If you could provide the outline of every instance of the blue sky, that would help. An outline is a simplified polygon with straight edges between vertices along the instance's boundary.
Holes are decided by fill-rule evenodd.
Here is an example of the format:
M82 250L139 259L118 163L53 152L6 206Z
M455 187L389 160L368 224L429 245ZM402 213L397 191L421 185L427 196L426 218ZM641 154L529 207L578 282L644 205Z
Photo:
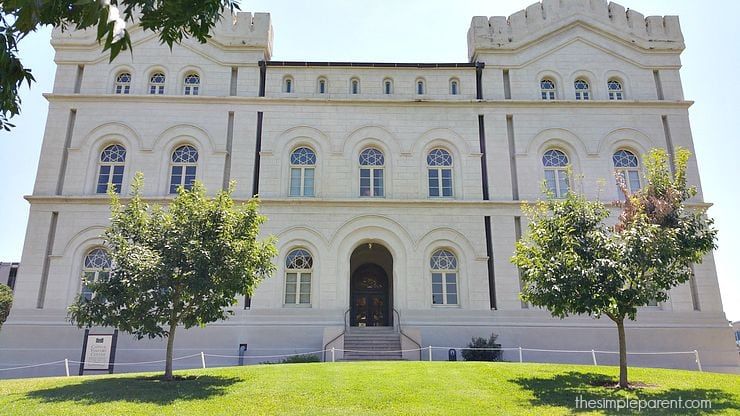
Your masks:
M740 26L736 23L740 10L740 2L730 0L706 2L683 0L625 0L620 3L647 15L679 14L687 48L682 57L682 77L686 99L697 101L690 110L693 136L706 200L715 204L709 211L720 231L716 261L725 310L729 319L740 320L740 216L736 210L740 207L740 193L735 189L740 183L740 137L740 89L738 85L740 75ZM242 10L271 12L275 31L274 60L305 60L423 62L467 62L466 34L472 15L508 15L529 5L535 0L423 0L353 0L242 0ZM38 82L22 92L23 114L13 120L17 127L11 133L0 132L0 244L0 261L20 261L28 214L28 204L22 197L32 193L47 112L47 103L41 94L52 90L54 71L53 50L49 44L50 28L46 28L21 41L21 55L25 64L32 68Z

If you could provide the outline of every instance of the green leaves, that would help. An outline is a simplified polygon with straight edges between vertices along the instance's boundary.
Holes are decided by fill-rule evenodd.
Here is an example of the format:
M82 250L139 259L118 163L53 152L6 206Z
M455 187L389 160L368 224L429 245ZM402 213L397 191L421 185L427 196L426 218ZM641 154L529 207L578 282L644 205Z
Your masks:
M232 12L239 10L238 0L72 0L50 1L7 0L0 2L0 129L9 130L14 126L8 120L21 112L21 101L17 91L25 81L30 86L34 80L30 69L24 67L18 55L18 43L28 34L45 25L59 26L65 30L81 30L97 26L96 38L102 45L104 51L109 51L111 63L122 51L131 50L132 43L127 29L138 23L143 29L158 32L161 42L171 46L191 36L204 44L210 36L209 32L227 9Z
M273 239L259 240L260 225L266 220L257 213L258 203L253 200L245 204L235 204L230 194L232 188L209 199L202 184L196 182L190 191L180 187L177 197L165 208L147 204L141 197L143 178L139 172L133 181L131 199L123 206L117 195L111 191L111 224L103 236L114 265L108 280L88 285L95 295L91 300L79 299L69 310L70 319L80 327L96 325L111 326L135 334L138 338L167 336L171 324L181 324L188 328L227 318L232 312L227 309L235 304L237 296L253 292L254 288L275 270L272 259L276 254Z
M10 312L12 306L13 300L13 294L12 289L8 286L4 284L0 283L0 329L6 320Z

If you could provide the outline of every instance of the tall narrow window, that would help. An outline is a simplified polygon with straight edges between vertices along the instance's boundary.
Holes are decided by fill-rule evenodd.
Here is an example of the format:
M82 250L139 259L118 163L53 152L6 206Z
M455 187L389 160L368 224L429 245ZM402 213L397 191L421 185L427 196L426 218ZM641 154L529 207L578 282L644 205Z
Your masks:
M622 83L618 80L614 79L610 79L607 84L608 92L608 96L610 100L623 100L624 94Z
M569 192L569 181L567 169L569 162L568 156L560 150L551 149L545 152L542 159L544 170L547 189L550 192L557 198L563 198Z
M361 152L359 157L360 171L360 196L371 197L384 197L384 155L380 150L373 148L366 148Z
M639 158L631 152L623 149L613 153L613 161L615 172L622 180L630 193L634 193L641 188L641 185L639 169ZM617 191L620 199L624 199L624 195L618 187Z
M184 79L184 95L199 95L200 80L200 76L195 73L191 73L186 75Z
M384 94L389 95L393 93L393 83L391 79L385 79L383 83L383 90Z
M179 147L173 152L171 160L172 160L169 193L172 194L177 193L178 188L182 186L186 189L191 189L196 177L197 164L198 160L198 151L192 145L184 145Z
M321 77L318 81L318 84L317 89L319 94L325 94L327 91L327 83L326 79L322 78Z
M351 94L355 95L360 93L360 83L358 79L352 79L350 85Z
M122 72L117 75L115 80L114 93L117 94L129 94L130 92L132 78L130 72Z
M286 93L293 93L294 91L294 82L292 78L290 77L285 77L283 81L283 92Z
M284 303L287 305L311 305L311 288L312 270L313 262L311 254L307 250L301 249L297 249L290 252L286 258L285 295Z
M416 81L416 94L421 95L425 94L425 81L420 79Z
M441 149L432 149L427 156L428 181L429 197L453 197L452 165L453 160L451 155L447 150Z
M303 196L310 197L314 196L314 184L316 157L314 151L306 147L300 147L292 152L291 156L290 179L290 183L289 196Z
M94 295L93 291L89 288L89 284L101 281L107 280L109 276L111 268L111 261L107 252L101 248L95 248L86 255L83 262L82 275L81 295L87 300L91 300Z
M113 187L113 191L120 194L124 172L126 155L126 148L118 144L108 146L101 152L98 173L98 180L96 186L96 193L106 193L109 185Z
M574 83L575 92L575 96L576 100L590 100L590 87L588 82L582 79L577 79Z
M541 96L542 100L556 100L556 88L555 83L551 80L546 78L541 81L540 86L541 92Z
M150 76L149 85L149 94L155 95L159 95L164 94L165 82L165 77L164 73L156 72Z
M459 93L459 81L456 79L452 79L450 82L450 94L453 95L458 95Z
M432 281L432 305L458 305L459 301L457 275L458 277L458 263L455 255L451 252L445 249L441 249L434 252L431 257L430 262Z

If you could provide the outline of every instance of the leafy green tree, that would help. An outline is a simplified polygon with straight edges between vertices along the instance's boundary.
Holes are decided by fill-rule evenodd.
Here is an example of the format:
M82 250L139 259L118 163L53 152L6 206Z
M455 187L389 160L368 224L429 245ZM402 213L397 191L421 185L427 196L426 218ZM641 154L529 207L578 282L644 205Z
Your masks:
M212 198L206 196L204 187L197 181L190 191L180 187L178 194L166 209L157 205L151 206L142 199L140 191L143 183L143 174L136 173L130 200L124 207L116 194L109 190L111 198L111 223L103 236L113 264L109 277L104 281L84 282L94 295L87 298L81 294L69 310L69 318L80 327L101 326L113 327L134 334L138 339L167 337L165 380L172 380L172 357L176 330L179 325L189 328L225 319L234 312L228 308L235 304L237 295L252 294L255 287L276 269L271 260L276 254L273 237L258 241L259 227L266 219L257 213L258 203L253 200L243 205L236 205L231 197L233 186Z
M6 321L11 309L13 301L13 294L12 289L8 286L4 284L0 284L0 329L5 321Z
M669 289L689 280L692 275L692 264L701 263L705 255L715 248L716 230L703 209L687 207L685 203L697 190L686 185L686 170L690 152L679 148L675 155L675 173L671 175L667 153L662 150L652 150L645 159L647 185L630 195L621 176L616 176L626 200L618 205L623 209L615 225L606 224L611 212L603 202L587 200L583 195L571 192L562 200L551 198L523 207L530 221L527 236L517 243L512 262L518 266L522 275L522 300L548 309L552 315L562 318L572 314L585 314L597 317L606 316L616 324L618 332L620 364L619 387L628 387L626 345L624 319L635 320L638 308L652 301L667 301Z
M159 33L160 41L170 46L191 36L204 44L209 37L209 31L219 20L226 8L232 12L239 9L238 0L65 0L54 1L3 0L0 4L0 129L8 130L14 125L7 121L20 112L21 106L18 90L24 82L30 86L34 80L31 69L24 67L18 54L18 44L25 36L43 26L49 25L77 29L97 28L97 40L103 44L103 51L110 50L111 62L121 51L131 49L131 42L126 27L137 23L144 29Z

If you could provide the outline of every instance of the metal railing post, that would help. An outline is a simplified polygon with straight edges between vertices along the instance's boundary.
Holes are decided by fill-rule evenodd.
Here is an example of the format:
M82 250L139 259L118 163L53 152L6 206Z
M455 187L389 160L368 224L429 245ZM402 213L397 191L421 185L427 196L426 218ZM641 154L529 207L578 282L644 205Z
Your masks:
M432 347L431 344L428 348L428 361L432 362Z
M595 356L595 351L593 348L591 351L592 355L593 365L595 366L599 365L597 363L596 354Z
M519 362L522 363L523 363L523 358L522 347L520 346L518 347L519 357Z
M69 361L66 357L64 361L65 365L65 369L66 375L68 377L70 377L69 362Z
M703 371L702 368L700 360L698 351L696 350L694 350L695 359L698 367L698 369L701 373Z
M202 368L205 369L206 367L205 355L204 352L202 352L200 353L201 357Z
M331 361L334 362L335 362L335 347L332 347L331 350Z

